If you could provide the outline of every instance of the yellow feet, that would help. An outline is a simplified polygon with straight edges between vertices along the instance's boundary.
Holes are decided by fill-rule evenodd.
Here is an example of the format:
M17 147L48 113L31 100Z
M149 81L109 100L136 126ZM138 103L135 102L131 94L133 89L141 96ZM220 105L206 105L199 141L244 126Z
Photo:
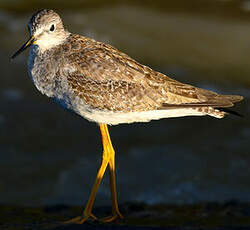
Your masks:
M123 219L124 218L120 212L118 210L118 212L114 214L111 216L105 217L100 220L101 222L106 223L112 222L118 219Z
M94 215L90 213L91 214L86 214L83 216L78 216L74 218L64 222L62 223L66 224L82 224L86 221L93 220L91 221L96 221L97 219Z
M114 221L118 219L122 219L124 218L119 211L118 212L111 216L106 217L102 218L99 220L92 214L87 214L83 216L78 216L67 221L62 222L65 224L82 224L87 221L99 221L105 223L113 222Z

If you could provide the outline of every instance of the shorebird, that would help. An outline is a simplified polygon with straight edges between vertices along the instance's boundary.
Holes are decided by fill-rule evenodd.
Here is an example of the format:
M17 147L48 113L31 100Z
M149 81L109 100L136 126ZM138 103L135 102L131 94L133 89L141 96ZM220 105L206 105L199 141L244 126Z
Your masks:
M36 87L41 93L56 100L63 107L76 113L88 120L98 124L101 132L103 148L102 162L98 172L88 201L82 215L71 220L66 223L82 223L90 219L97 219L92 213L92 209L98 188L107 167L109 167L110 185L112 204L112 216L102 219L105 223L119 218L123 218L118 207L115 177L115 152L110 137L107 125L115 125L123 123L144 122L170 117L199 116L208 115L217 118L222 118L227 114L227 110L222 108L232 107L235 103L241 101L244 97L236 95L221 95L211 91L179 82L138 62L110 45L79 35L68 32L64 27L60 16L52 10L44 9L35 13L31 18L28 24L30 38L12 57L12 59L31 45L28 61L28 72Z

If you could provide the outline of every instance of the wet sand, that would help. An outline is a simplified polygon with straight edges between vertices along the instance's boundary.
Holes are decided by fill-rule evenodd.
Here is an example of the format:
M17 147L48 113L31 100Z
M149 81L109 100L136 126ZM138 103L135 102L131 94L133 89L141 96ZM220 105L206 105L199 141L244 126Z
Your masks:
M165 205L161 204L157 205L147 205L143 203L125 203L120 206L121 211L125 218L114 223L105 224L97 222L89 222L82 225L68 224L63 224L62 222L78 215L82 212L82 207L76 206L57 205L53 206L44 206L35 208L29 207L22 207L3 205L0 206L0 214L1 218L0 223L0 228L5 230L16 229L20 230L25 229L49 229L57 230L94 229L176 229L180 230L193 229L214 230L225 229L229 230L233 229L237 230L250 228L250 203L242 203L235 201L229 201L224 203L202 203L194 205ZM93 213L99 216L109 216L111 207L103 206L101 207L94 208Z

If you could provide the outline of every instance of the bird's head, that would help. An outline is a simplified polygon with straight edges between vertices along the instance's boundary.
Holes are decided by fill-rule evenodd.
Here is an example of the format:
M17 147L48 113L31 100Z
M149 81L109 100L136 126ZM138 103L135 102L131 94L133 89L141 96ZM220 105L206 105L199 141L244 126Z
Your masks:
M28 29L30 33L30 37L28 41L10 58L14 58L23 51L27 48L32 45L37 45L40 49L42 52L55 46L62 43L68 36L69 32L64 29L63 23L59 15L55 12L52 10L44 9L35 13L31 18L28 24Z

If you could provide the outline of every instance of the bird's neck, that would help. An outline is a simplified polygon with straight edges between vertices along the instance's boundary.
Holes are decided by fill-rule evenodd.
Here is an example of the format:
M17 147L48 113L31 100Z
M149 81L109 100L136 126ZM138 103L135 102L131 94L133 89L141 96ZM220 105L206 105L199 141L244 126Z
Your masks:
M38 46L41 53L43 53L48 50L61 44L69 37L70 33L66 31L66 32L63 33L59 35L54 37L50 36L44 36L40 39L36 40L34 44Z

